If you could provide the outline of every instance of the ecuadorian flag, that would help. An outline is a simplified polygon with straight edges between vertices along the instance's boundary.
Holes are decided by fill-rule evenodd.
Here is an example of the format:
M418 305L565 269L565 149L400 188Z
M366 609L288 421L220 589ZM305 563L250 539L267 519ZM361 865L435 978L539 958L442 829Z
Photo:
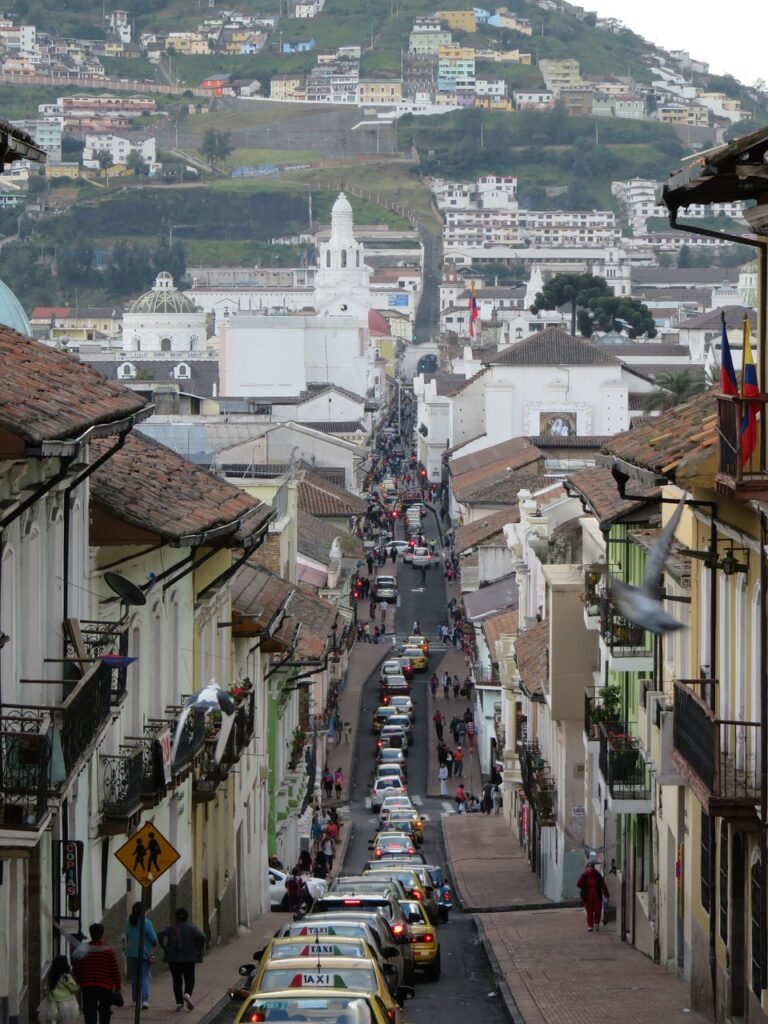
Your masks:
M753 359L751 343L749 316L745 315L743 326L743 358L742 381L742 396L745 400L759 396L759 389L756 366ZM759 403L746 401L742 418L741 429L741 453L742 467L748 463L757 445L757 420L759 408Z

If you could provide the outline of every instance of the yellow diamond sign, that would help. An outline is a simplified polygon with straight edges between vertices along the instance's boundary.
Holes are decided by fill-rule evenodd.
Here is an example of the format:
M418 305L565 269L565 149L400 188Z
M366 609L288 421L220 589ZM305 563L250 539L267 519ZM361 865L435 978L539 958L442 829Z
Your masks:
M181 856L154 824L147 823L114 853L117 858L131 875L145 888L149 887L173 865Z

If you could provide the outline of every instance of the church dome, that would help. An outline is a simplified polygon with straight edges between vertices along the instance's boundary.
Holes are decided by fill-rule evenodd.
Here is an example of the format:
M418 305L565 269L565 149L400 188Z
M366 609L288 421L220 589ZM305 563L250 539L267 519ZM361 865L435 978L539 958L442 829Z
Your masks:
M352 208L344 193L341 192L334 203L332 210L332 217L336 214L352 214Z
M175 288L172 276L166 272L162 272L157 276L153 288L134 301L128 310L128 314L185 314L198 312L194 303Z
M0 324L11 328L26 335L31 335L32 331L27 317L19 301L13 293L4 282L0 281Z

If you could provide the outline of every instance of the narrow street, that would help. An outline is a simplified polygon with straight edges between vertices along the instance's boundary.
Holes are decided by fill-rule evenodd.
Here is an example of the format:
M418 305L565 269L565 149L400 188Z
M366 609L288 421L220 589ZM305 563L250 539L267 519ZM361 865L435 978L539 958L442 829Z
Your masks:
M425 819L425 835L422 850L427 862L447 866L441 816L454 813L451 801L427 796L427 756L428 748L427 681L433 670L438 672L446 649L434 641L437 625L447 617L444 578L440 569L431 569L422 588L420 573L409 565L398 562L400 599L395 618L397 635L402 638L408 635L415 619L420 621L424 635L430 639L430 669L414 676L413 696L417 715L409 758L409 794ZM406 1019L445 1024L466 1024L467 1014L482 1015L485 1024L497 1024L508 1019L498 995L492 970L479 940L473 917L464 914L455 906L448 923L439 927L443 976L438 984L430 983L418 976L416 997L405 1005ZM351 773L349 818L352 830L343 870L345 874L359 873L369 857L368 841L373 836L378 817L371 812L368 798L376 740L370 723L378 703L378 669L364 683L356 755ZM427 536L439 539L435 517L430 511L424 527Z

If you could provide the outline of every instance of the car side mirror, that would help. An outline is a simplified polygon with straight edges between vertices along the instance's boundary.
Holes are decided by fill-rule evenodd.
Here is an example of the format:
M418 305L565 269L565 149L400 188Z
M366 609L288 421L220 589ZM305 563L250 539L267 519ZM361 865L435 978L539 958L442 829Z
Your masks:
M259 962L262 958L265 952L266 948L265 947L253 953L253 960Z
M400 990L400 994L407 999L411 999L415 997L416 991L413 986L401 986Z
M242 976L249 976L253 973L254 969L253 964L242 964L239 968L239 974Z
M368 849L370 850L373 850L374 846L374 841L369 841L368 845Z
M388 958L393 958L399 956L399 949L395 946L384 946L381 951L383 957Z
M395 965L390 963L383 963L383 973L386 975L397 975L397 969Z

